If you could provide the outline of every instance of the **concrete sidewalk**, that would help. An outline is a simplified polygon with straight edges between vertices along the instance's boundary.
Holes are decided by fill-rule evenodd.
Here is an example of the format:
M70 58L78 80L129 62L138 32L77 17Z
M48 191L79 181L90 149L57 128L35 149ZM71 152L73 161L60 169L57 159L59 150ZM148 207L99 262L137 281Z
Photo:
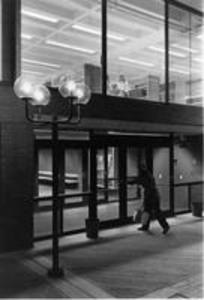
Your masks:
M89 241L84 234L66 237L60 241L60 261L65 271L65 277L57 280L48 278L47 271L51 267L50 241L37 243L31 251L0 255L0 298L135 298L139 299L146 298L203 298L202 273L202 247L203 243L202 228L203 220L191 216L191 214L177 216L168 220L171 226L171 230L166 236L162 235L161 230L157 222L152 222L151 233L137 232L137 225L132 225L100 232L98 241Z

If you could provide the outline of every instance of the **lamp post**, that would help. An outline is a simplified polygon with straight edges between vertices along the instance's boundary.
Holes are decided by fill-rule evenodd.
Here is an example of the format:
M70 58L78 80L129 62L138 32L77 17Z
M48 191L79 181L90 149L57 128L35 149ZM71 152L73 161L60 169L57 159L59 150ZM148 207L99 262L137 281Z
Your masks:
M52 206L52 266L48 273L49 276L55 278L62 277L64 274L63 270L59 265L59 239L60 217L59 180L59 154L58 156L59 142L59 124L78 124L80 121L80 109L81 105L85 105L89 102L91 94L89 88L85 85L81 83L77 83L65 76L62 76L62 80L58 83L58 92L68 103L68 107L65 116L60 116L56 110L51 113L51 115L43 114L43 107L49 105L52 99L52 97L50 89L44 85L37 85L22 76L21 76L14 82L14 91L18 98L20 98L25 101L26 118L31 122L35 124L39 124L51 126L52 142L52 195L53 199Z

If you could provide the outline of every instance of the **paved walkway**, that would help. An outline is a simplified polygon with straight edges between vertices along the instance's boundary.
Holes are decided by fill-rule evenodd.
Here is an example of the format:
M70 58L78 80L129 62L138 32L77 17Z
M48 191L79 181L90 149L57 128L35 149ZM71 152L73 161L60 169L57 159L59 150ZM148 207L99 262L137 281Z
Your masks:
M46 274L51 265L50 248L50 242L37 243L31 251L0 255L0 298L127 298L134 298L138 299L151 298L203 298L204 294L202 282L202 246L203 242L202 235L202 228L203 220L187 214L168 219L172 229L166 236L162 235L161 230L157 222L153 222L150 233L139 232L136 225L131 225L116 229L101 231L97 241L90 241L82 234L63 238L60 243L60 262L65 271L65 277L61 279L50 279Z

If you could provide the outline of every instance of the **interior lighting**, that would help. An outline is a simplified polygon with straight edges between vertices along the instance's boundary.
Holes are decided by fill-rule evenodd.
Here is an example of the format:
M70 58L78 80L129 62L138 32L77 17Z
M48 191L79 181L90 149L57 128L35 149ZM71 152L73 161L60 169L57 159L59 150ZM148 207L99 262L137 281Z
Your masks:
M204 63L204 57L203 59L201 58L195 57L197 58L193 58L193 61Z
M55 68L60 68L61 66L57 64L48 63L40 61L39 61L28 59L23 58L22 61L26 63L29 63L39 65L50 67Z
M33 37L34 36L30 36L32 35L22 33L21 36L23 39L31 40Z
M22 14L27 16L30 17L38 19L49 22L54 23L58 23L59 21L58 19L44 14L41 14L37 12L31 11L26 9L22 9L21 12Z
M157 13L155 13L151 11L147 10L137 6L129 4L130 3L123 2L119 4L122 6L122 7L131 9L131 10L145 14L149 16L163 20L164 20L164 16Z
M190 73L187 71L175 68L170 68L170 71L173 72L180 73L186 75L188 75Z
M175 56L182 58L185 58L186 56L186 55L179 52L169 50L169 54ZM151 50L163 53L165 52L165 49L159 47L153 46L149 46L149 50L150 48Z
M173 47L186 51L193 53L198 53L198 50L192 49L187 47L181 46L177 44L172 44Z
M133 5L124 1L117 1L117 9L119 5L122 8L127 10L127 9L132 11L133 12L139 13L152 17L156 19L163 20L161 21L165 20L165 18L163 14L163 7L161 13L161 14L154 12L151 11L137 6L133 4ZM179 26L181 25L180 22L175 20L176 19L169 18L169 22L171 22L171 24L179 25Z
M36 71L24 70L21 71L24 73L26 73L36 75L40 75L38 76L46 75L44 73Z
M196 37L199 39L204 39L204 35L202 34L200 34Z
M46 44L55 46L64 48L73 50L85 53L91 54L95 54L97 52L91 49L84 48L73 45L57 42L53 40L48 40L47 39Z
M124 57L119 57L119 60L127 62L136 64L149 67L154 67L154 64L146 62L145 62L138 60L128 58Z
M95 29L78 24L74 24L73 26L72 24L72 28L88 33L100 36L101 34L100 30ZM107 35L108 38L118 41L122 41L121 42L126 40L126 38L115 34L109 33Z
M203 98L203 95L201 94L195 94L194 96L193 94L193 98ZM185 100L186 100L192 97L192 96L188 95L190 96L185 96Z

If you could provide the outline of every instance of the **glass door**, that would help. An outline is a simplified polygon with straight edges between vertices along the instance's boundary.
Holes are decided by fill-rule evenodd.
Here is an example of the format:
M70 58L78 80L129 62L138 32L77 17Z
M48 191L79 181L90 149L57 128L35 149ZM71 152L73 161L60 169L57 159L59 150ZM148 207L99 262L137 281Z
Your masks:
M152 173L154 177L160 194L161 208L164 211L170 211L170 177L169 158L170 152L168 147L160 147L154 146L150 143L145 147L135 147L133 146L127 147L127 180L138 176L138 168L139 164L144 162ZM143 188L136 184L132 185L127 185L127 213L130 218L133 214L134 210L139 208L141 206L143 199Z
M133 179L133 178L138 176L138 167L141 162L145 161L145 148L138 147L132 146L128 146L127 149L126 153L127 153L126 157L127 167L127 180ZM127 213L128 217L132 216L134 211L138 209L142 205L143 197L143 192L142 187L137 184L132 184L134 185L127 185Z
M119 206L119 191L118 186L119 188L118 155L118 147L111 147L105 146L97 149L97 190L98 212L98 216L101 222L102 221L114 219L117 219L119 215L118 204Z
M159 190L160 196L161 210L165 211L169 211L170 209L170 171L169 164L170 160L169 158L170 152L168 147L159 147L153 149L153 173L157 186Z

